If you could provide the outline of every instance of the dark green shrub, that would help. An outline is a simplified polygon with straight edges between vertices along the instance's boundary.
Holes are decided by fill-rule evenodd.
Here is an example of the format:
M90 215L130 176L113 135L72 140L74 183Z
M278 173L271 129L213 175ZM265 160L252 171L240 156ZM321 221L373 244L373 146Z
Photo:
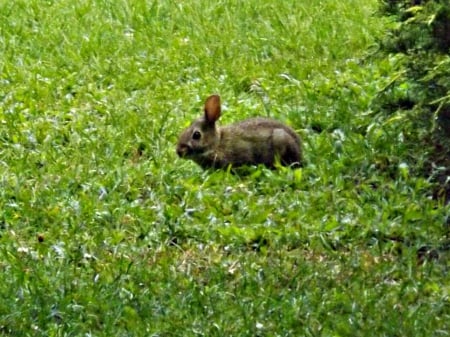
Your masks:
M401 125L406 130L400 130L405 136L411 152L411 158L425 158L412 164L420 171L429 175L436 183L436 196L450 200L450 59L450 0L384 0L381 5L381 14L392 18L392 26L389 33L381 44L381 54L395 55L400 69L397 74L392 74L392 81L380 94L377 103L382 113L386 116L400 111L406 122Z

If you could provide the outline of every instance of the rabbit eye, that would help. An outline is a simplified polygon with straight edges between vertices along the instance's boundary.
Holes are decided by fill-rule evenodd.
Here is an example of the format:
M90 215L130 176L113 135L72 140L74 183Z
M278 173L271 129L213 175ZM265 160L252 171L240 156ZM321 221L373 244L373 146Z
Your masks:
M199 140L201 137L201 133L199 131L195 131L192 136L194 140Z

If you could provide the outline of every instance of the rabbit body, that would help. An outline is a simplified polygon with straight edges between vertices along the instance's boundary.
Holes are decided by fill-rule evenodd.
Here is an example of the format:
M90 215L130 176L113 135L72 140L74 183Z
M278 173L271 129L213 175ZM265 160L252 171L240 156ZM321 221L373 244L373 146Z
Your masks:
M302 165L302 157L300 139L294 130L278 121L266 118L252 118L233 124L217 128L215 123L220 116L220 97L212 94L205 102L205 115L193 122L180 136L176 151L180 157L193 160L203 168L225 168L230 165L234 167L246 165L255 165L262 164L272 169L278 160L281 165L297 167Z

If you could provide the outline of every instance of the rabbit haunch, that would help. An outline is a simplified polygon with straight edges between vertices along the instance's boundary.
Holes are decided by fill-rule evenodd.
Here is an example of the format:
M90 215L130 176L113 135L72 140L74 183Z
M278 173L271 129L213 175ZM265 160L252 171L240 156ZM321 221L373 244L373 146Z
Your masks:
M221 111L219 95L212 95L205 101L204 116L196 120L180 135L177 147L177 153L180 157L193 160L203 168L225 168L231 165L235 167L245 165L254 165L263 164L272 169L276 162L286 166L297 167L302 165L302 157L300 139L293 129L276 120L264 118L253 118L225 126L216 127L216 122L219 118Z

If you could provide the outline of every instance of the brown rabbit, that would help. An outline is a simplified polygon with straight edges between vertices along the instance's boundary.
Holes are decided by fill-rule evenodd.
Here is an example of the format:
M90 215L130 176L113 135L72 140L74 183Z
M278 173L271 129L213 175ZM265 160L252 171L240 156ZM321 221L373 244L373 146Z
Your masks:
M276 161L285 166L297 167L302 166L302 156L300 140L294 130L278 121L265 118L252 118L233 124L221 127L216 127L216 122L219 118L221 113L220 99L219 95L211 95L206 99L204 110L204 116L196 120L180 135L176 151L181 158L191 159L203 168L225 168L231 165L235 167L246 165L254 165L263 164L270 168L274 168Z

